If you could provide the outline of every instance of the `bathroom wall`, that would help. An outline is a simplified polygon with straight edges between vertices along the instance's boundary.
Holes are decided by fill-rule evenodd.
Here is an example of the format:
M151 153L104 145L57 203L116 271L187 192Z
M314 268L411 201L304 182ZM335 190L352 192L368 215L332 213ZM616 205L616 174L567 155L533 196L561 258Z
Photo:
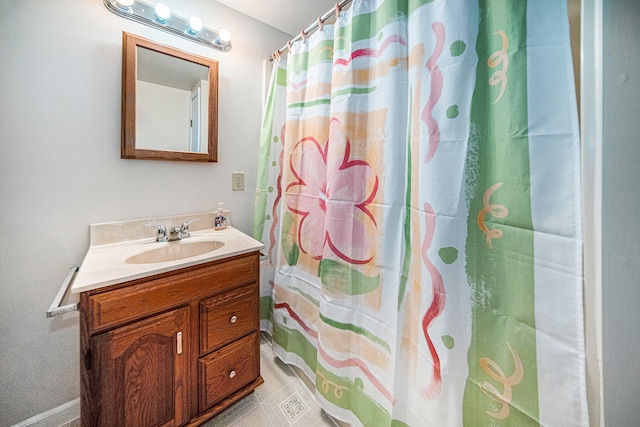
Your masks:
M230 29L234 48L226 54L116 16L103 7L102 0L23 0L3 3L0 18L0 221L4 229L0 234L0 427L12 425L79 397L78 314L73 312L48 320L44 314L71 266L80 264L87 249L90 223L214 210L219 200L232 210L233 225L247 233L251 232L260 121L263 59L287 41L289 36L210 0L166 0L180 16L199 15L208 27ZM122 30L219 61L219 162L208 164L120 159L121 57ZM231 191L231 171L245 171L245 191Z

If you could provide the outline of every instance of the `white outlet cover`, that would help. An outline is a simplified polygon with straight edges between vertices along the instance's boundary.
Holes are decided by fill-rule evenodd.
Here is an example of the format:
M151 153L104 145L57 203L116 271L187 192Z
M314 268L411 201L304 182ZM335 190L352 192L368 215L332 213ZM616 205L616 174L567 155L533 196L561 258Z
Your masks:
M244 190L244 172L232 172L232 190L236 191L243 190Z

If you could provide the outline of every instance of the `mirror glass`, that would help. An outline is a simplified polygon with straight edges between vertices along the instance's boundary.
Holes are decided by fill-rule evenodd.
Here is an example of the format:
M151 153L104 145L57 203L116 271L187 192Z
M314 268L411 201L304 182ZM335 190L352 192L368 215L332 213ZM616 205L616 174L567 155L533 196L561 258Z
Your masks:
M217 162L217 61L191 54L129 34L123 34L123 113L122 158Z

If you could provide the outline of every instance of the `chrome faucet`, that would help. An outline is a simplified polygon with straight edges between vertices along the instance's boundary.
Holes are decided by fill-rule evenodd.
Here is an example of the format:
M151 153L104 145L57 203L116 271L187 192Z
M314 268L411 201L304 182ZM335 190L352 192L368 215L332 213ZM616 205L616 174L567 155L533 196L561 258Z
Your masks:
M167 242L168 238L166 229L164 225L145 224L146 227L153 227L157 228L156 242Z
M154 227L157 229L156 242L163 242L181 240L181 239L190 237L189 224L199 220L198 218L185 222L183 222L180 227L171 227L168 234L165 226L161 225L145 224L145 226L150 227Z
M199 218L196 218L186 222L183 222L180 228L180 238L185 238L190 237L189 226L189 224L195 222L199 220Z

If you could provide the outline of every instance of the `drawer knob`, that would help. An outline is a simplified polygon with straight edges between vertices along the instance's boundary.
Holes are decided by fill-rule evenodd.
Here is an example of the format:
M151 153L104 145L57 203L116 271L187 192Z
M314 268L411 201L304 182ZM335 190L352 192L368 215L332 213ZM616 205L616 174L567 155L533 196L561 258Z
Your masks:
M236 375L236 374L235 370L232 370L229 374L229 378L233 379Z
M235 323L237 321L237 317L238 316L235 315L231 316L230 321L231 323Z

